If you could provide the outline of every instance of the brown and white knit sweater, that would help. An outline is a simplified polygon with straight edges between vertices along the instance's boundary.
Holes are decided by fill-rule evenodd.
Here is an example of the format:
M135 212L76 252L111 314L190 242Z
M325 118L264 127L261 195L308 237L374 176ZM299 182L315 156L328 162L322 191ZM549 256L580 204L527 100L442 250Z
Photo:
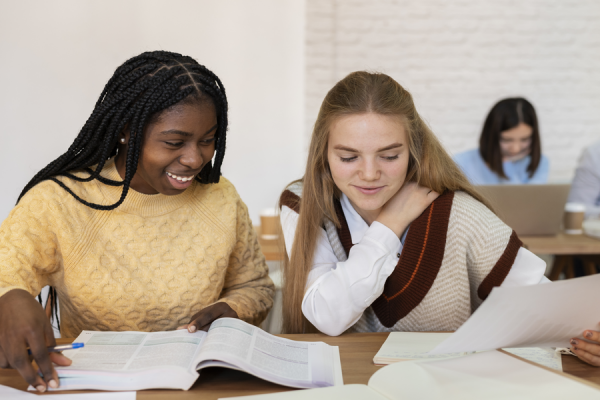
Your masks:
M489 294L494 286L500 286L509 272L522 245L516 234L485 206L464 192L446 192L437 199L411 224L397 265L385 282L383 292L348 330L354 332L393 331L426 331L455 330L467 320L471 314ZM324 222L327 237L339 262L346 261L352 244L350 232L341 206L337 201L336 208L342 227L336 228L330 220ZM281 204L297 212L302 186L290 186L282 195Z

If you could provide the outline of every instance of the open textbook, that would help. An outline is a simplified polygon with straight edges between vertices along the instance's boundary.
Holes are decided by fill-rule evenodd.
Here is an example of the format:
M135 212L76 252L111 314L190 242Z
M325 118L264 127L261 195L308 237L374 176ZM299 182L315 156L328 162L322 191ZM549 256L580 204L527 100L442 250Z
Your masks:
M374 364L389 364L397 362L419 359L434 359L458 357L473 353L466 352L434 355L428 354L432 349L449 337L453 333L421 332L391 332L384 343L375 356L373 360ZM551 348L540 348L533 347L529 348L505 348L503 350L522 358L562 372L562 364L561 353Z
M60 380L60 390L83 389L114 390L138 390L156 388L189 389L199 376L197 370L215 366L241 370L266 380L283 385L298 388L311 388L343 385L338 347L330 346L322 342L305 342L289 340L271 335L256 327L237 319L223 318L213 322L208 332L199 331L194 333L183 330L150 333L142 332L111 332L83 331L75 341L85 343L85 347L63 352L74 362L68 367L56 367Z
M336 400L395 400L416 399L439 400L508 399L548 400L578 398L589 400L600 400L600 387L591 383L584 382L560 372L553 371L534 365L498 351L489 351L455 358L399 362L383 367L371 377L367 385L349 385L299 391L240 397L246 400Z

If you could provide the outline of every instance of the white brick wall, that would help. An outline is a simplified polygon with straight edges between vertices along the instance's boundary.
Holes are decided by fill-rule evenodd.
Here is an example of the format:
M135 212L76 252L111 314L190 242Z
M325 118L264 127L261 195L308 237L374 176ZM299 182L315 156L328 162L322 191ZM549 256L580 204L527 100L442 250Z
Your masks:
M306 0L306 131L309 136L322 99L333 84L350 72L364 69L382 71L392 76L413 94L418 110L452 154L476 147L483 120L494 103L501 98L512 96L525 96L535 105L540 122L543 151L551 160L550 181L565 181L571 179L582 147L600 138L600 0L500 0L492 1L470 0L429 0L413 1L371 0Z

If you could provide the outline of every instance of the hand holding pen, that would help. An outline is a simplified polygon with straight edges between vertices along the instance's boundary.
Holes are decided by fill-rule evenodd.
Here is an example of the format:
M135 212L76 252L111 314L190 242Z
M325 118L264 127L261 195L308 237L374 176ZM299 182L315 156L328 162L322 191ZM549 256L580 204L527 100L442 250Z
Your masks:
M50 322L43 309L30 293L21 289L12 289L0 297L0 368L14 368L26 381L40 392L44 392L49 388L57 389L60 384L54 365L67 366L71 364L71 360L58 352L55 340ZM36 369L32 364L32 359L38 364ZM55 351L48 351L49 346L54 347Z
M84 347L84 343L76 342L75 343L60 345L53 346L47 347L47 351L50 352L63 352L61 351L76 349ZM32 354L30 349L28 349L28 353L31 355Z

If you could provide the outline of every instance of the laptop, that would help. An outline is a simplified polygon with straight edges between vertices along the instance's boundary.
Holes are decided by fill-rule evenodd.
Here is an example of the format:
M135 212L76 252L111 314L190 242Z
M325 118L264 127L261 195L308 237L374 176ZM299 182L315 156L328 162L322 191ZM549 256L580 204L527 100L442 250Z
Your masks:
M491 204L498 216L520 236L533 236L556 235L560 231L565 207L571 184L528 184L526 185L481 185L475 187Z

